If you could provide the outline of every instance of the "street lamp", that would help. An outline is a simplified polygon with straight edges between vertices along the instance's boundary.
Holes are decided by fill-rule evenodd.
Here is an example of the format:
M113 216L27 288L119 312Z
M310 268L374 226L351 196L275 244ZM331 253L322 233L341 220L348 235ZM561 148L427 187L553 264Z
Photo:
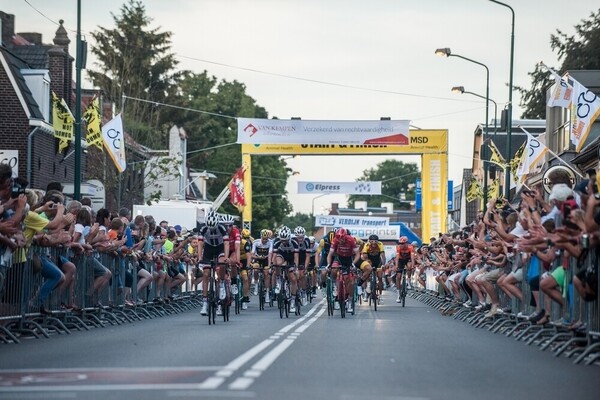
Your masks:
M465 90L463 86L454 86L456 87L452 87L451 91L454 93L468 94L481 98L485 100L485 96L472 92L468 91ZM494 123L494 136L496 136L497 130L497 104L492 98L488 100L494 104L494 114L495 118Z
M510 58L509 81L509 92L507 112L507 161L507 165L505 175L505 198L509 200L510 192L510 165L512 146L511 142L512 130L512 111L513 105L512 101L513 83L514 50L514 40L515 18L514 10L508 4L495 0L488 0L492 2L508 8L510 11L512 16L511 23L511 39Z
M438 48L435 52L436 55L444 57L457 57L470 62L481 66L485 68L486 72L486 93L485 97L486 103L485 128L485 133L484 138L486 137L488 132L489 114L489 69L486 65L482 63L466 57L456 54L452 54L451 49L449 48ZM487 182L488 168L488 164L484 161L484 209L487 207L488 189ZM481 158L484 160L487 158L486 152L487 154L485 143L482 147L482 151Z
M312 210L311 215L314 216L315 200L319 198L329 194L330 193L325 193L320 195L319 195L313 198L312 201Z

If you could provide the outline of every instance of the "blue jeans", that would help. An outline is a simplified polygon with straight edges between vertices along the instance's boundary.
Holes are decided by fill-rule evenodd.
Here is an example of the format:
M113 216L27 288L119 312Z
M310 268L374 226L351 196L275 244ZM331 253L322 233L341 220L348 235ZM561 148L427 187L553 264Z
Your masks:
M64 276L62 272L55 263L51 261L49 257L45 255L40 256L42 267L41 275L44 279L44 283L43 283L39 292L38 301L38 306L41 306L49 297L51 293L58 285Z

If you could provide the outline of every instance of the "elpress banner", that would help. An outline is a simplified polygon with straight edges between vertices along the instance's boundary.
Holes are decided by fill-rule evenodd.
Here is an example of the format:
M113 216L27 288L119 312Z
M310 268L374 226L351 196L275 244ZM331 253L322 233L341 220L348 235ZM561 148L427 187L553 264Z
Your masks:
M324 215L315 217L315 226L320 227L342 227L346 228L355 227L385 227L389 225L389 218L387 217L349 216L337 215Z
M237 143L262 144L295 144L306 143L336 145L394 144L408 146L410 143L409 120L374 120L368 121L362 120L358 121L296 120L238 118L238 134Z
M364 194L381 195L381 182L366 182L361 181L357 182L324 182L300 181L298 184L298 194L319 194L323 193L332 194Z

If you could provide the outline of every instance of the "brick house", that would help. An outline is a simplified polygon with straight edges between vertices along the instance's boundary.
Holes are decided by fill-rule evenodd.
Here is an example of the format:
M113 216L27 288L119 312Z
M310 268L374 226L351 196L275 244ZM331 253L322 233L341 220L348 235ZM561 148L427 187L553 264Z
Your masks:
M58 140L54 138L51 120L51 91L55 92L59 98L64 98L71 109L74 105L72 75L74 58L69 54L69 39L66 31L62 24L58 27L52 44L43 44L41 33L15 33L15 16L0 11L2 42L0 48L0 151L10 155L16 155L15 173L29 181L30 187L44 189L50 181L70 182L74 180L74 157L64 157L72 150L72 146L58 155ZM86 158L82 153L82 172L85 168Z

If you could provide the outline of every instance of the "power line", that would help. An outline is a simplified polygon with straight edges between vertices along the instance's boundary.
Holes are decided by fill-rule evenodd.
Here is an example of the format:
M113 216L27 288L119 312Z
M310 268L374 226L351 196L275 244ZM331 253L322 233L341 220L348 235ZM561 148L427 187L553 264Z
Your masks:
M233 119L237 119L237 117L202 110L194 109L186 107L178 106L170 104L154 101L138 98L123 95L122 97L128 99L152 104L156 106L160 105L163 106L182 110L187 111L210 115L220 117Z

